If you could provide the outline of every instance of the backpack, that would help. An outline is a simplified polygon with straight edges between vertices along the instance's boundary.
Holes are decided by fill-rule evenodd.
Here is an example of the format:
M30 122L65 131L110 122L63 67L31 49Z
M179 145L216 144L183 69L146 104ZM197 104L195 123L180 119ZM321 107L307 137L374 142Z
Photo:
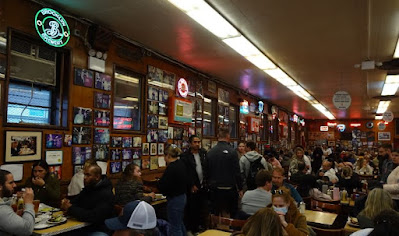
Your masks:
M244 155L249 162L250 164L248 175L246 177L247 188L248 190L252 190L257 188L255 180L257 174L260 170L265 169L265 168L261 162L262 158L263 157L260 157L252 162Z

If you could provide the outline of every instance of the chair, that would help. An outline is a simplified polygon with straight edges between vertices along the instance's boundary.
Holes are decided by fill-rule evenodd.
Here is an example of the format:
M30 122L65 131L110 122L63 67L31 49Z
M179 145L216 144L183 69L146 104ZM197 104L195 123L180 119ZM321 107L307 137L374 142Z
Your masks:
M344 236L344 229L324 229L311 226L311 227L317 235L330 236Z
M218 216L211 214L210 217L210 228L213 229L217 229L229 232L239 231L244 226L247 221L245 220L240 220L234 219Z
M334 213L339 214L341 213L341 204L340 206L339 202L326 202L317 200L312 198L311 201L311 209L320 211L320 210Z

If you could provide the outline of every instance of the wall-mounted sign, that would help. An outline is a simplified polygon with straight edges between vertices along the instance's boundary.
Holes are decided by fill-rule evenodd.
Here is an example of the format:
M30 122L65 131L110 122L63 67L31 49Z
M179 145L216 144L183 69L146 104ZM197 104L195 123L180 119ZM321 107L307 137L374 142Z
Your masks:
M389 132L378 132L378 140L381 141L390 141L391 139L391 133Z
M55 47L61 47L65 46L68 42L70 38L70 30L68 25L66 21L61 14L54 10L49 8L43 8L36 13L35 20L35 24L36 30L39 35L42 39L44 41L48 44Z
M335 122L327 122L327 126L332 128L333 127L337 126L337 123Z
M320 126L320 131L325 132L329 131L328 130L328 126Z
M338 123L337 128L339 132L344 132L346 128L347 127L343 124L339 124Z
M298 122L298 117L295 113L293 116L293 122Z
M240 113L243 114L248 114L249 112L249 108L248 101L246 100L242 100L244 101L240 102Z
M258 101L258 109L259 113L263 113L264 107L264 103L262 101Z
M175 97L170 99L170 106L168 106L172 109L169 109L169 123L179 123L177 122L191 123L192 119L192 115L193 105L191 101L184 99Z
M261 119L253 117L248 117L248 132L251 133L259 133L261 123Z
M351 104L351 96L345 91L339 91L335 93L332 100L335 107L342 110L346 110Z
M187 97L189 90L187 82L184 78L180 78L178 81L177 86L178 92L180 96L184 98Z
M255 103L250 103L249 110L250 112L254 113L256 109L256 107Z
M361 125L361 123L351 123L350 126L353 127L360 127Z
M386 126L385 122L379 122L378 125L378 129L382 131L383 130L385 130Z
M366 127L370 129L373 128L374 124L372 121L370 121L366 123Z
M393 121L394 117L394 116L393 112L389 111L387 111L383 113L383 120L387 122L389 122Z

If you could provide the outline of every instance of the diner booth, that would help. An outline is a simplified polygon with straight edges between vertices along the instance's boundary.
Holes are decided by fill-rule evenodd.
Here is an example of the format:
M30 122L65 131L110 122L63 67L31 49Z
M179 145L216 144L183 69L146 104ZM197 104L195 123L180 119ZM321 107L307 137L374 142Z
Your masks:
M125 167L133 162L142 168L144 184L157 193L157 182L166 168L164 151L167 144L174 144L183 150L189 148L188 138L191 134L200 137L202 148L209 150L217 144L219 127L230 128L231 144L235 149L240 141L254 141L258 152L263 155L271 150L291 150L300 144L307 150L325 143L332 148L358 149L363 147L376 148L380 143L393 143L394 124L388 123L382 131L380 122L364 120L355 121L361 126L353 127L350 121L337 121L335 126L324 120L306 120L301 116L222 81L161 54L104 27L71 15L61 9L49 9L33 1L21 0L2 0L0 4L2 10L0 16L0 131L2 136L0 159L1 168L12 172L18 186L22 188L31 175L33 161L46 159L52 173L60 180L62 197L67 196L67 187L73 175L80 170L87 159L94 158L114 184L118 182ZM357 230L346 225L347 215L355 201L335 199L333 203L311 202L305 212L309 225L322 232L327 231L351 232ZM84 227L86 223L70 219L66 224L34 231L35 235L51 235ZM46 25L46 17L55 18L64 33L50 37L43 31L56 30ZM153 203L161 207L166 200ZM317 207L330 212L314 211ZM342 125L346 125L346 130L342 132Z

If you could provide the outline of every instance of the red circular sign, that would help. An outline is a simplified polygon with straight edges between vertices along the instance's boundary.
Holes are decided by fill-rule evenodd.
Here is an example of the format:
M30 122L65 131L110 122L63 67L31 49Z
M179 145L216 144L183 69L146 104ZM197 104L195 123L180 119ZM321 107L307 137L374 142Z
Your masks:
M180 78L178 81L177 85L178 89L178 92L180 96L185 98L186 96L187 98L188 93L189 89L188 91L188 86L187 82L184 78Z

